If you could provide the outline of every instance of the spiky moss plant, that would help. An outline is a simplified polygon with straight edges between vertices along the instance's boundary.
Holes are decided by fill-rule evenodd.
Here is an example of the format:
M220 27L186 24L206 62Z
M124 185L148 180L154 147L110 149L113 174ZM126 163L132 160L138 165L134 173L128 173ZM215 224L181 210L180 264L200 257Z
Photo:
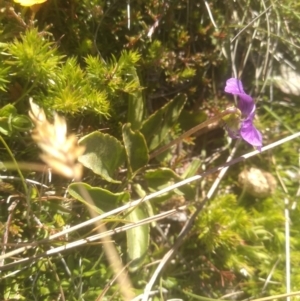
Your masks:
M284 214L284 204L281 199L282 195L278 193L271 198L256 199L246 194L246 199L253 204L246 207L241 201L237 201L236 196L230 194L214 198L209 206L201 212L194 226L181 249L180 253L167 268L161 277L161 284L169 289L168 297L186 297L192 294L196 297L206 296L212 298L218 298L229 294L238 296L238 300L248 296L257 297L275 294L284 293L285 272L285 257L284 253L285 243ZM296 225L291 233L291 249L297 248L299 231ZM292 263L296 258L298 252L292 252ZM267 280L270 276L272 280Z
M87 56L82 68L78 63L76 58L72 57L64 59L64 56L60 54L54 43L50 41L35 29L31 29L26 31L21 37L21 40L15 39L15 41L6 45L7 56L3 57L5 65L11 66L10 74L14 75L2 80L10 81L11 86L18 86L19 94L17 90L10 100L17 103L26 97L31 96L45 107L45 109L54 109L66 113L74 115L79 113L82 115L86 112L90 112L107 117L109 116L109 108L116 119L124 109L124 105L127 101L127 95L141 89L140 83L136 77L132 77L132 73L140 57L137 52L129 51L123 51L118 58L112 57L106 62L97 57ZM1 69L7 73L8 67Z
M107 115L109 107L105 91L100 90L95 87L91 87L85 72L77 63L75 58L69 58L64 63L62 54L59 54L55 45L35 29L31 29L22 34L20 40L15 38L14 42L7 43L6 48L7 56L4 63L11 66L10 74L13 75L8 79L12 86L18 84L21 94L10 100L17 103L26 97L31 96L44 105L46 109L56 109L66 113L73 114L90 110L98 114Z

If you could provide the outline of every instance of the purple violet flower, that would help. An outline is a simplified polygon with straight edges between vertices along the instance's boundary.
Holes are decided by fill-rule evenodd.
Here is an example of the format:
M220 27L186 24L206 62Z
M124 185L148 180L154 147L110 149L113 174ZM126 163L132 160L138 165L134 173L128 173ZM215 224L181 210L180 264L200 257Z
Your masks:
M243 87L242 83L239 79L231 78L226 81L225 92L235 95L239 97L238 109L240 110L242 118L239 130L236 133L234 130L228 129L229 135L233 138L243 138L247 142L258 149L260 152L262 145L262 137L261 133L257 130L253 124L253 120L255 115L255 111L256 107L252 97L245 93Z

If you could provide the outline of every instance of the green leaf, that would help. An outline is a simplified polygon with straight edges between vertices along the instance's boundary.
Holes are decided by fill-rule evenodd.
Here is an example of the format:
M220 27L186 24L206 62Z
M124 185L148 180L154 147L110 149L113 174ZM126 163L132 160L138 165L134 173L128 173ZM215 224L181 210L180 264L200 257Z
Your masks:
M29 117L25 115L18 115L14 117L13 117L11 121L11 124L13 128L19 131L27 131L31 129L32 127L32 123Z
M0 90L2 91L6 91L6 87L9 82L8 77L9 79L9 74L10 68L9 66L5 66L5 62L2 57L1 59L0 66Z
M140 198L144 198L147 194L146 192L141 185L136 183L137 184L133 184L133 187L132 185L134 191L139 197ZM144 202L143 205L145 209L146 213L147 211L148 216L153 216L154 214L153 208L151 202ZM152 227L155 227L156 223L156 221L153 221L151 224Z
M46 286L39 286L40 291L39 291L41 295L45 295L45 296L50 294L51 293L49 288Z
M143 167L146 165L149 159L148 151L145 139L143 135L138 131L132 131L131 129L131 125L129 124L125 124L122 129L123 135L123 139L126 153L129 164L129 168L130 168L132 172L134 172Z
M147 140L148 147L150 151L154 149L160 145L163 141L168 133L176 123L176 122L187 99L185 95L179 94L175 98L153 114L143 123L141 130L144 136Z
M205 121L208 117L206 113L203 111L192 111L182 110L182 111L178 120L181 129L185 131L186 131Z
M85 192L87 192L92 200L93 200L97 208L103 212L107 212L112 210L116 208L119 204L124 202L128 202L130 198L130 194L127 192L116 193L112 193L111 191L96 187L93 187L85 183L81 182L76 182L78 183L73 183L69 185L68 190L69 194L76 199L87 205L87 202L85 196Z
M0 109L0 116L3 117L8 117L12 115L16 115L17 114L17 110L16 109L13 105L9 104L6 105Z
M134 92L129 94L128 105L128 122L132 124L131 125L133 130L137 130L141 127L143 119L144 109L144 99L142 90L139 88ZM132 78L135 82L140 84L138 75L135 68L131 68L131 70L127 72L129 73L128 77Z
M112 178L120 166L124 163L125 159L125 153L124 148L118 140L110 135L101 133L96 131L80 139L79 144L85 146L85 153L79 157L79 161L86 167L90 169L95 173L99 175L108 182L117 183L121 182Z
M147 225L138 226L126 231L127 239L127 247L128 259L130 262L129 266L129 270L132 272L136 271L142 264L148 251L149 243L149 234L150 230L149 228L149 224L145 224ZM126 219L132 223L136 223L148 217L144 210L142 206L139 206L130 211L126 218Z
M202 161L198 158L193 158L189 165L188 166L184 173L181 177L184 179L194 176L198 171L202 163Z
M147 180L148 187L153 191L157 191L167 187L182 180L182 178L178 175L171 169L167 168L159 168L157 169L147 170L145 175L145 179ZM175 189L170 193L172 194L174 192L179 195L185 195L188 199L193 199L195 195L195 190L190 185L186 185ZM160 199L163 200L164 198Z
M10 122L10 118L6 117L0 117L0 133L4 134L5 135L10 136L12 134L12 130Z
M32 127L32 123L30 119L27 115L17 115L17 111L15 107L10 104L6 105L0 109L0 133L9 136L13 133L13 129L15 129L19 131L27 131L31 129Z

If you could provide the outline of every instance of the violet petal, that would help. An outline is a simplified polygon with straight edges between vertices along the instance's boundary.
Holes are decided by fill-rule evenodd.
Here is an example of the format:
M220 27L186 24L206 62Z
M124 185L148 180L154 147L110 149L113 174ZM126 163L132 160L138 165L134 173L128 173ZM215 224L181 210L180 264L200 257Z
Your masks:
M243 121L240 131L240 134L243 139L250 144L258 148L258 150L261 150L262 144L262 136L261 134L254 126L251 119L246 119L248 120Z
M245 93L243 87L242 83L239 79L233 78L231 78L226 81L225 92L230 93L234 95L236 95L240 98L238 107L242 113L242 115L247 117L249 114L255 110L255 107L254 102L251 96Z

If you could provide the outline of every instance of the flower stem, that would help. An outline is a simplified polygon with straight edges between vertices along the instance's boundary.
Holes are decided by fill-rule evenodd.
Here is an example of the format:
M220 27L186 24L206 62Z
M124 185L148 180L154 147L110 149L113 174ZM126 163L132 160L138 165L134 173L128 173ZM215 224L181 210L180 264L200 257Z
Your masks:
M14 156L9 147L6 143L2 136L0 134L0 139L6 149L12 160L18 173L20 178L21 178L22 184L25 192L26 198L28 195L28 188L26 184L25 180L21 171L16 160L15 160Z
M19 102L25 97L36 87L37 83L37 81L35 80L32 85L28 88L27 88L29 84L29 83L26 84L23 90L23 92L21 96L12 104L15 105Z
M152 152L149 157L151 159L162 153L172 146L179 143L179 142L185 138L190 136L196 132L206 127L211 124L216 122L222 119L223 117L237 112L238 108L230 107L217 115L201 123L187 131L169 143L158 149Z

